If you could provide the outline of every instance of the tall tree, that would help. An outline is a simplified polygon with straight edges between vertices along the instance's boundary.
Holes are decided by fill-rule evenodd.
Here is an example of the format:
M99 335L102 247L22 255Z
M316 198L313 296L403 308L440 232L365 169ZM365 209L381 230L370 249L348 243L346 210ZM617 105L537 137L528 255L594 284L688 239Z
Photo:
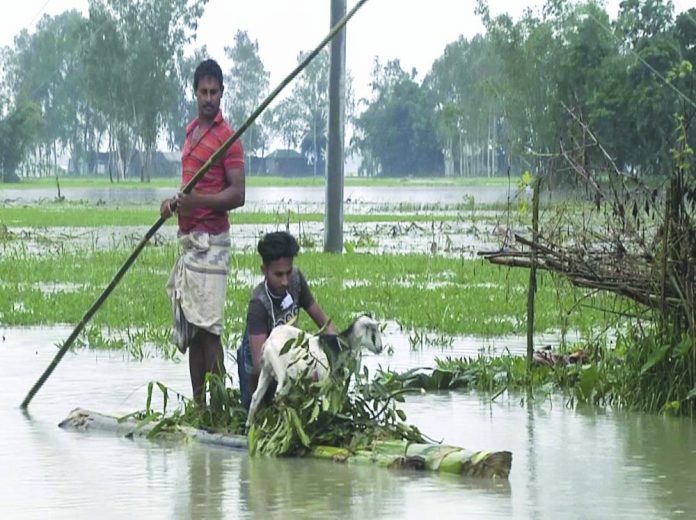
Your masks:
M294 146L300 145L301 152L313 166L314 175L323 174L325 167L325 163L327 139L329 51L325 48L313 59L296 81L290 96L284 99L274 111L276 121L285 142ZM303 52L298 55L298 64L304 59L307 53Z
M503 73L501 77L500 85L505 97L505 108L504 115L510 130L510 151L527 163L532 162L537 155L549 153L557 148L557 124L561 107L557 97L557 90L554 80L554 57L558 55L558 43L554 37L554 25L549 21L528 10L516 24L507 14L491 18L487 10L478 7L487 31L488 37L501 60Z
M679 47L672 34L673 18L673 6L670 0L627 0L621 3L614 30L623 43L621 50L625 60L623 94L623 112L626 122L621 137L625 151L625 163L637 173L665 175L671 168L671 151L675 143L677 121L674 116L678 109L678 94L666 83L666 78L681 62Z
M140 177L144 180L149 180L149 162L161 131L169 118L167 113L177 108L176 97L179 93L179 78L175 72L177 60L182 60L184 44L190 41L207 0L162 0L155 2L148 0L93 0L90 6L90 17L95 19L95 25L105 30L103 41L110 40L113 45L110 49L100 49L106 52L108 68L103 65L102 56L95 46L89 49L91 55L89 61L103 72L97 81L106 82L107 96L112 98L115 106L112 112L112 119L116 125L115 138L121 158L122 172L124 176L132 154L131 142L136 140L136 145L144 155Z
M389 176L412 175L438 175L442 173L443 154L436 136L434 111L435 101L427 90L415 82L416 70L407 73L403 71L398 60L389 61L383 67L376 58L372 76L372 99L365 110L356 120L356 128L355 145L363 157L369 161L363 166L376 168L368 173Z
M225 81L227 85L227 94L226 109L229 120L234 128L243 123L253 111L263 100L267 96L270 74L265 68L259 54L259 47L257 39L252 41L247 32L239 30L235 35L233 47L225 47L225 54L233 63ZM257 121L248 129L242 137L243 146L247 155L247 164L251 170L252 163L250 158L253 153L265 147L267 141L262 121Z
M499 160L506 155L503 145L500 141L500 129L504 121L502 83L502 66L490 40L478 35L469 41L462 37L447 46L442 56L435 61L424 83L434 97L436 104L437 134L441 142L445 159L445 175L480 175L486 172L491 176L502 166Z
M653 37L664 33L668 31L672 23L674 15L674 8L672 0L622 0L619 5L620 9L615 25L617 33L624 44L630 48L635 48Z
M209 57L206 45L194 50L191 56L177 56L174 73L177 93L171 110L167 112L165 122L167 143L170 150L182 147L185 139L185 132L187 124L197 116L197 103L193 85L193 78L196 66Z
M270 134L281 139L284 146L289 149L295 149L300 141L301 135L303 131L303 123L299 108L290 98L284 98L277 106L273 106L265 112L263 118L266 122L266 126L269 130Z
M82 80L83 72L77 51L83 44L84 28L87 21L74 9L53 17L46 15L39 20L36 31L30 35L25 29L14 39L15 46L8 62L8 81L16 95L25 96L40 107L44 124L40 128L36 151L40 169L46 171L51 167L56 169L58 156L65 148L77 153L84 149L84 136L91 131L88 105Z
M696 149L696 125L694 121L696 115L696 7L678 15L675 21L673 32L673 36L679 47L682 63L679 71L670 79L675 87L684 95L678 98L679 107L679 113L684 115L688 133L689 143L692 149Z
M5 182L17 180L16 169L25 158L30 147L38 138L42 124L40 106L25 97L21 97L16 100L15 105L3 110L4 114L0 119L0 181Z

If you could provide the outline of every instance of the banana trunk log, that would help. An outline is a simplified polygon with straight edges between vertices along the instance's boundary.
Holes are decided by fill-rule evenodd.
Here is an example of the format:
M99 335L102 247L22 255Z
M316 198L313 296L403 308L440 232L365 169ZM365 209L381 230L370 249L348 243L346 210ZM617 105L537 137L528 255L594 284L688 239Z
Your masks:
M371 450L360 450L352 452L344 448L325 446L316 446L306 456L313 458L329 460L336 462L355 464L375 464L392 469L410 469L431 471L475 477L508 479L513 455L508 451L493 452L483 451L472 451L453 446L434 444L417 444L400 441L378 441ZM139 425L133 418L120 419L116 417L82 409L75 409L58 425L63 429L82 432L93 431L109 432L130 438L137 437L154 437L159 440L190 440L205 444L212 444L240 450L247 450L247 440L245 436L215 433L186 426L155 430L159 426L154 422Z
M434 444L418 444L401 441L376 441L372 450L360 450L352 452L344 448L321 446L314 448L309 455L311 457L355 464L375 464L390 468L424 470L475 477L507 479L511 470L512 454L508 451L491 452L485 451L472 451L453 446Z

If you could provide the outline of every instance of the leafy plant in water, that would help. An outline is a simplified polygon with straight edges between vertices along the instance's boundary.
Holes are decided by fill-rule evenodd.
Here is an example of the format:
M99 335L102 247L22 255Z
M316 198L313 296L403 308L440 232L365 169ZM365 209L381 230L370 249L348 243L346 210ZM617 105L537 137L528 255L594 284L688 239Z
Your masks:
M620 364L615 362L617 357L610 354L610 359L603 361L596 361L583 365L535 366L531 371L527 371L525 357L507 354L498 357L480 356L475 358L437 359L435 368L415 368L402 373L379 371L375 380L384 383L399 385L406 389L441 390L469 389L487 393L494 399L506 391L513 392L527 391L545 398L558 390L569 391L569 403L572 404L575 400L600 404L613 404L615 400L616 385L606 383L611 380Z
M535 179L532 173L527 170L525 170L517 182L518 193L522 195L518 197L518 212L522 215L526 214L530 203L529 196L527 193L528 188L532 188L533 183Z
M0 242L4 242L12 240L15 240L17 237L15 233L11 232L5 224L0 224Z
M418 350L423 347L424 342L425 338L424 334L419 332L418 330L413 330L409 335L408 339L411 350Z
M207 373L205 382L206 391L209 395L209 406L201 407L191 399L159 382L151 381L148 385L147 397L145 409L120 418L121 421L132 417L138 420L136 430L154 422L156 424L148 434L148 438L155 438L163 434L176 434L178 427L185 426L228 434L243 434L246 417L246 412L241 405L241 398L239 390L228 387L224 377L215 374ZM157 389L162 393L162 410L157 410L152 407L153 393ZM178 404L177 409L167 411L168 406L173 397Z

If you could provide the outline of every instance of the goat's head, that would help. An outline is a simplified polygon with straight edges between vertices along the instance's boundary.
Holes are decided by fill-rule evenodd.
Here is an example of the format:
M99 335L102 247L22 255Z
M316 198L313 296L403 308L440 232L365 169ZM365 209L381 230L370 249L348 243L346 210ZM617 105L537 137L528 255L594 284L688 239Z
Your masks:
M348 330L352 330L352 334L358 344L353 347L365 348L374 353L380 353L383 348L379 323L371 317L367 315L363 315L356 319Z

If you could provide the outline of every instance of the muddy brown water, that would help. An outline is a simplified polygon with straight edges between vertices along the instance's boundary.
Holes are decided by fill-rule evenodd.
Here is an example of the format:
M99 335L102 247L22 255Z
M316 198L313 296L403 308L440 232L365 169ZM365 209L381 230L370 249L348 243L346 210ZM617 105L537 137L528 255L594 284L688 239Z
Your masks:
M121 351L80 351L68 353L24 414L17 408L27 391L55 355L56 345L68 336L72 327L30 328L0 328L0 384L3 388L0 410L3 438L0 444L0 518L346 518L550 518L694 518L696 508L696 430L691 420L581 407L567 408L562 398L530 402L518 396L502 396L495 401L471 392L435 392L408 398L405 408L409 419L431 437L466 448L513 451L513 466L508 483L391 471L382 468L345 466L323 461L251 458L244 453L194 445L165 445L98 434L80 434L60 430L56 424L77 406L120 415L144 407L147 381L156 380L188 393L187 363L152 359L132 362ZM395 355L367 356L366 365L420 366L431 362L438 349L411 350L394 340ZM458 352L475 351L482 343L473 340L454 349Z

